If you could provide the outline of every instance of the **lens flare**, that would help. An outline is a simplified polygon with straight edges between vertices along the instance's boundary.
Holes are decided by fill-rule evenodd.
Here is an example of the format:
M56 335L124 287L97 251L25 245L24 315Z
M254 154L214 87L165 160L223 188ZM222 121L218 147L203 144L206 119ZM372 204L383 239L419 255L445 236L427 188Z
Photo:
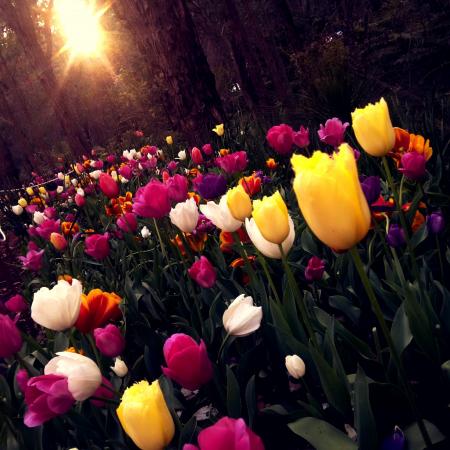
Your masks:
M95 9L95 3L85 0L56 0L55 5L55 10L57 23L66 39L65 48L75 56L98 56L101 52L103 40L103 30L99 20L104 12Z

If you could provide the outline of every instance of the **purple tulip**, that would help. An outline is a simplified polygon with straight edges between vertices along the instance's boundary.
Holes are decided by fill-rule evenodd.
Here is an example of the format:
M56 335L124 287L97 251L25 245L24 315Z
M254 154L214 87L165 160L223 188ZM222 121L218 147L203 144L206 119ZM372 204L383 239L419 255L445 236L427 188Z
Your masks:
M327 120L324 125L320 124L320 128L318 131L318 135L321 141L336 148L344 141L344 136L346 129L349 125L347 122L343 124L338 118L333 118Z
M370 176L361 181L361 186L368 203L370 205L375 202L379 198L381 191L381 179L377 176Z
M400 225L396 224L392 224L391 226L390 224L389 230L386 237L387 242L390 246L395 248L405 244L406 240L405 238L405 234L403 229Z
M443 216L441 212L437 211L430 214L427 218L427 225L430 232L434 234L439 234L444 230L445 226L445 221Z
M401 168L398 170L401 172L408 178L416 181L421 179L424 177L426 170L426 160L424 156L416 152L415 151L404 153L401 159Z
M406 440L403 432L399 427L395 427L394 430L393 434L385 439L384 440L381 447L381 450L404 450L406 442Z
M14 321L10 317L6 315L0 314L0 358L8 358L12 356L21 349L22 343L22 338L20 332L17 327Z
M103 328L96 328L93 333L94 333L95 342L97 347L101 353L108 357L113 358L119 356L123 351L125 347L125 340L120 331L119 328L112 324L108 324Z
M210 173L202 176L201 181L197 183L196 188L199 194L205 199L210 200L214 199L226 193L227 187L227 183L226 178L222 175L218 175Z

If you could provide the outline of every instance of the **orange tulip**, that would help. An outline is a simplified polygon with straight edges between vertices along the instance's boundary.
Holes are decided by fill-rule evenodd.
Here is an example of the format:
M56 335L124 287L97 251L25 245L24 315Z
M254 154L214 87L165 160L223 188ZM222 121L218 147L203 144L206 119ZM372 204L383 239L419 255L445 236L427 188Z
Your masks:
M253 173L251 176L240 178L239 183L244 189L249 196L252 196L260 192L261 188L261 178L256 176Z
M117 294L105 292L99 289L92 289L87 295L83 294L82 299L79 316L75 325L77 329L84 333L92 332L94 329L102 326L112 320L116 320L120 318L122 314L119 305L122 299Z

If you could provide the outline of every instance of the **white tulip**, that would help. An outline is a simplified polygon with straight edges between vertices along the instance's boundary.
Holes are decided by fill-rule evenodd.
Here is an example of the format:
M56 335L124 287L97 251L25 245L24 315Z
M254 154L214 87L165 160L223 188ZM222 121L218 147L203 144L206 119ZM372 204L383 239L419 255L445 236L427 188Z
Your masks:
M305 375L305 370L306 370L304 361L299 356L294 354L295 355L290 355L286 356L285 361L285 365L289 375L296 379L299 379Z
M249 219L247 218L245 221L245 225L247 233L250 239L256 248L265 256L271 258L277 259L281 259L282 256L278 245L271 242L265 239L262 235L255 222L253 218ZM290 230L286 239L283 241L282 246L284 253L287 254L291 248L293 244L295 237L295 231L294 224L290 216L288 217Z
M24 210L22 206L19 205L15 205L11 208L13 212L16 215L20 215L22 214Z
M231 303L223 315L223 326L229 335L242 337L250 334L259 329L262 318L262 308L254 306L252 297L241 294Z
M182 150L178 152L178 158L176 159L182 160L186 160L187 154L186 156L186 151L184 150Z
M118 180L118 175L116 171L114 169L110 174L113 179L113 180L117 182Z
M123 378L128 372L128 368L126 364L123 360L118 357L115 360L114 366L110 367L115 374L119 377Z
M124 177L121 177L121 180L120 180L122 184L126 184L130 181Z
M133 160L135 158L136 154L137 153L135 149L130 149L132 150L124 150L123 153L123 157L124 157L129 160Z
M56 374L68 377L68 388L75 400L82 401L92 396L101 384L102 380L102 375L96 363L91 359L78 353L66 352L58 352L56 356L48 362L44 369L44 374Z
M233 232L237 230L242 226L242 222L234 218L231 213L227 205L227 196L223 195L220 200L219 205L212 201L208 201L206 205L200 205L200 209L203 214L218 228L226 232Z
M39 211L35 211L33 215L33 221L38 225L42 224L46 219L46 218L45 214Z
M57 177L58 179L62 181L63 179L64 181L64 174L62 172L58 172Z
M172 223L176 226L182 231L186 233L190 233L194 230L197 225L199 214L198 208L196 203L194 199L190 198L184 202L177 203L175 207L171 209L169 216Z
M150 237L151 233L149 229L148 230L147 226L144 226L141 231L141 236L145 239L149 237Z
M90 172L89 176L93 179L96 180L98 180L102 172L101 170L97 170Z
M83 189L82 188L78 188L76 192L77 192L77 194L83 197L85 196L85 193Z
M60 194L64 191L64 187L62 186L58 186L56 190L57 193Z
M44 287L40 288L34 295L31 307L31 316L34 321L40 325L54 331L62 331L72 327L78 318L80 310L82 291L82 285L78 280L73 279L71 284L64 280L59 280L57 284L51 289Z
M71 183L75 188L78 184L78 180L75 178L74 177L71 181Z

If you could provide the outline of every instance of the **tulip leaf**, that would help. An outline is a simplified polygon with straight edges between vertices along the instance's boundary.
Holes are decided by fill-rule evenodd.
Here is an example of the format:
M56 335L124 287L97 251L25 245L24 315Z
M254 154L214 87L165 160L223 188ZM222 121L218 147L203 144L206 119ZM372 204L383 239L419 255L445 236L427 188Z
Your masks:
M357 444L350 439L347 435L327 422L313 417L305 417L289 424L288 425L292 432L306 440L317 450L357 450L358 448Z
M301 248L312 255L316 255L319 253L317 244L316 243L309 228L307 226L303 231L301 235Z
M407 428L404 432L408 445L408 450L423 450L427 448L419 428L417 421ZM432 444L436 444L443 441L445 437L434 424L431 423L426 420L423 420L426 429L430 438Z
M348 298L341 295L334 295L329 297L329 305L334 308L342 312L356 325L358 324L361 313L360 309L352 304L352 303Z
M253 375L248 382L246 387L245 394L246 403L248 415L248 423L250 427L252 427L254 419L256 412L256 394L255 379L255 375Z
M409 322L405 312L404 305L403 303L398 309L395 315L392 325L391 330L391 334L393 342L396 348L398 353L401 354L408 346L411 342L413 338L409 324Z
M231 367L227 366L227 405L228 415L233 418L241 418L241 397L239 384L237 379Z
M355 426L358 433L358 443L360 449L369 450L378 450L378 443L376 425L375 420L371 406L369 392L369 380L366 376L362 368L359 365L358 368L354 385L354 391L355 397L354 401L355 415Z
M413 249L414 249L428 237L428 228L425 222L418 230L414 232L411 238L410 243Z

